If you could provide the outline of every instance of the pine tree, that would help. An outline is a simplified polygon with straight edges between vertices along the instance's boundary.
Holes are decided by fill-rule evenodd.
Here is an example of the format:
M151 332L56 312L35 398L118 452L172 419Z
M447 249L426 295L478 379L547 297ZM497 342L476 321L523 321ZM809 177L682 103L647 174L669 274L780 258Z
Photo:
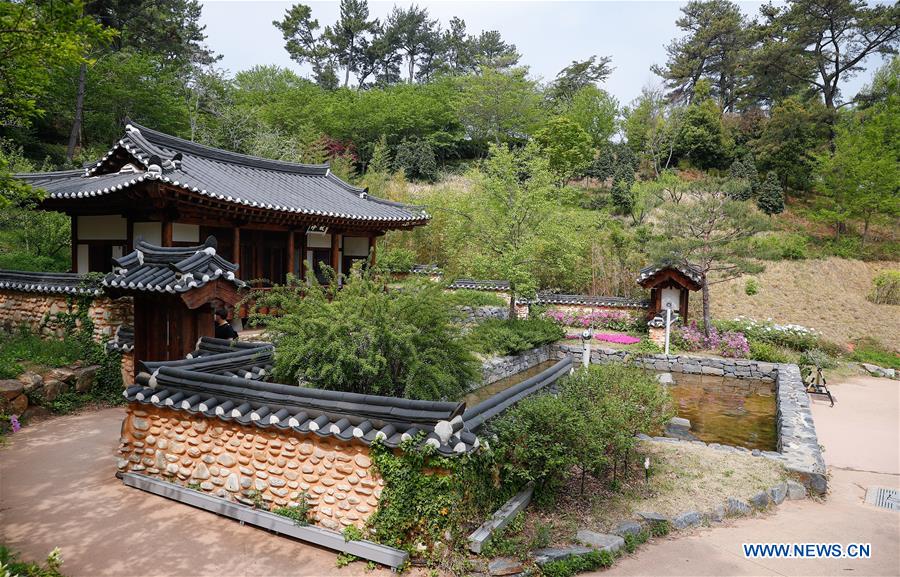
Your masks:
M757 202L759 209L768 215L779 214L784 211L784 197L783 190L776 176L773 172L769 172L763 184L761 185Z
M622 214L630 214L634 206L634 198L631 189L631 185L625 178L616 180L611 191L611 202L618 212Z
M390 172L391 163L390 150L385 135L382 135L379 141L375 144L372 155L367 168L367 172L385 174Z
M750 181L748 168L742 159L739 158L734 160L729 170L730 177L736 181L747 182L746 186L735 187L732 196L735 200L743 201L751 198L753 190Z

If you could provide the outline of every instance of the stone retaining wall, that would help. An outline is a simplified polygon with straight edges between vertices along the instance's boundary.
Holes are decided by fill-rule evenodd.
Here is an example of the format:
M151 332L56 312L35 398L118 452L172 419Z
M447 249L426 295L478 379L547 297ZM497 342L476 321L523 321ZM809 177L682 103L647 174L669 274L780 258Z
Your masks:
M482 361L482 379L480 383L474 384L472 388L475 389L514 375L551 359L551 345L546 345L523 352L517 355L493 357Z
M493 306L481 306L477 307L461 306L459 308L463 315L463 323L467 325L476 324L488 319L496 319L505 320L509 318L509 307Z
M344 442L339 439L276 429L262 430L206 418L144 405L130 405L122 426L117 467L120 473L131 472L164 478L228 500L252 506L259 498L269 508L296 505L306 496L312 524L339 531L350 524L362 528L370 515L376 510L384 483L374 472L368 447L358 442Z
M65 295L47 294L6 290L0 290L0 329L12 332L25 325L33 332L49 338L61 338L66 330L56 317L60 313L66 313L69 309L69 303ZM93 299L88 313L94 324L94 338L99 341L112 337L120 324L133 324L133 300L129 297L117 299L101 296Z
M608 362L624 362L652 370L693 374L704 374L737 378L748 378L771 381L776 381L778 364L742 359L731 359L715 357L701 357L682 355L651 354L642 356L626 351L609 348L591 346L591 362L600 364ZM580 360L583 348L578 345L554 345L554 356L560 358L567 354L575 354Z
M778 453L764 452L765 456L778 459L789 470L797 474L808 488L814 493L823 494L827 491L826 467L816 433L810 406L809 396L805 389L798 366L794 364L767 363L753 360L656 354L640 356L628 352L600 347L591 349L591 362L598 364L614 362L626 363L650 370L719 376L741 379L754 379L774 382L775 386L777 407ZM553 357L560 358L573 354L577 362L581 362L582 348L576 345L553 345Z

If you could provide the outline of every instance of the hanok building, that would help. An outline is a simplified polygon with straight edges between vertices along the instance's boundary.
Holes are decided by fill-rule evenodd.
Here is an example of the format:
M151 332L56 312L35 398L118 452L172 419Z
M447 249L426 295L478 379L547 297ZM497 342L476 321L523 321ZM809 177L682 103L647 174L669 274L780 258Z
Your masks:
M308 165L263 159L205 146L130 123L123 136L102 159L82 170L16 175L23 180L48 192L40 208L67 213L71 218L73 272L111 272L113 260L133 251L138 238L163 247L198 245L210 235L218 240L218 252L239 266L239 277L244 281L264 279L264 283L283 283L289 271L302 278L309 269L321 278L323 263L339 273L347 273L354 261L374 257L375 239L389 230L407 229L426 224L429 217L422 209L369 196L365 189L353 187L330 172L328 165Z

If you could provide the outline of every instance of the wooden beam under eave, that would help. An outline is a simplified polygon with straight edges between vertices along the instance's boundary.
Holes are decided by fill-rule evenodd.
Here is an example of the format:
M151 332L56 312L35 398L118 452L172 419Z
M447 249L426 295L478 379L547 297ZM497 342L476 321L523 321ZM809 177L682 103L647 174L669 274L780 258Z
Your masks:
M78 272L78 225L77 227L78 220L77 216L74 215L70 217L71 249L71 272Z
M169 247L173 246L173 222L167 219L162 222L162 230L161 243L163 247Z

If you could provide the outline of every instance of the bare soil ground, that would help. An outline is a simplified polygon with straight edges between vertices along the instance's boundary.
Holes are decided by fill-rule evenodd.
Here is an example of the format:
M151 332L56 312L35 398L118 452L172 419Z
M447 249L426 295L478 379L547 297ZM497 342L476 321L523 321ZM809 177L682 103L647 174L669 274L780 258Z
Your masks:
M779 324L795 323L819 330L825 339L845 346L862 337L874 337L885 346L900 350L896 335L900 333L900 305L877 305L865 299L871 290L873 277L882 270L899 268L897 262L866 262L832 257L820 260L767 262L765 271L753 277L759 281L759 292L751 297L745 294L746 277L713 285L711 299L713 318L729 319L741 315L760 320L771 318ZM691 301L693 318L698 318L700 300L696 294Z
M638 511L654 511L671 517L692 510L703 512L723 504L728 497L747 499L787 478L787 473L780 465L762 457L731 453L691 444L644 441L638 447L638 453L651 459L651 474L649 483L644 481L643 460L631 464L627 481L621 483L617 491L612 490L608 484L587 479L583 496L580 489L580 479L576 476L564 490L564 495L552 510L533 509L529 516L529 532L536 532L535 525L550 526L554 541L570 541L579 528L591 528L603 532L609 531L620 521L634 518Z

